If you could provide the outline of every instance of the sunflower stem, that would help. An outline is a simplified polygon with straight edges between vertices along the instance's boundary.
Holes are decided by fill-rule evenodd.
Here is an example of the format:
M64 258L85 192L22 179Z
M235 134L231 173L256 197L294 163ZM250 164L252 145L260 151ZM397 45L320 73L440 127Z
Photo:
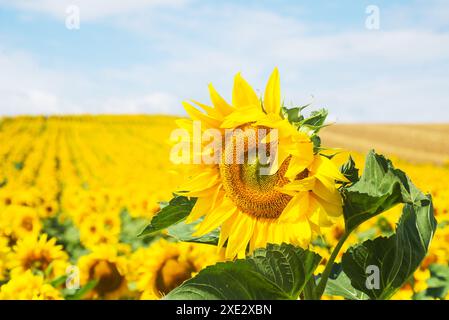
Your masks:
M329 277L335 260L345 241L346 241L352 230L348 232L345 232L338 242L336 246L333 250L331 255L321 276L321 278L316 288L315 293L315 297L316 299L320 299L324 292L326 287L327 283Z
M312 277L306 284L303 293L303 297L301 297L305 300L316 300L315 293L316 285L314 276L312 276Z

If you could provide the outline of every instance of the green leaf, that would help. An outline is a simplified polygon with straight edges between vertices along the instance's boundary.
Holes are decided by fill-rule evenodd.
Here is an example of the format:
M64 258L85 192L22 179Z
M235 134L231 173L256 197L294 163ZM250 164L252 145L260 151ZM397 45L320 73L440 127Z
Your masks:
M308 129L312 131L313 134L317 134L320 130L322 128L326 126L324 123L328 115L328 111L325 109L319 109L321 110L313 111L311 112L310 116L300 121L300 126Z
M303 110L309 106L311 105L309 104L303 106L297 107L288 108L283 106L281 110L281 111L283 115L289 122L293 124L301 122L304 118L302 114L301 115L302 110Z
M164 299L179 300L203 299L212 300L228 300L232 299L237 300L297 299L308 281L313 276L313 272L321 260L320 256L312 252L286 244L278 245L269 244L266 249L258 249L250 256L244 260L238 260L231 262L222 262L206 268L193 278L188 280L168 294Z
M314 152L315 153L319 152L321 149L321 138L317 135L312 135L310 138L313 144Z
M50 283L53 287L58 287L66 282L67 278L67 275L62 275L52 280Z
M434 264L429 267L431 275L430 279L427 280L428 287L426 291L426 295L431 297L444 299L449 292L449 266L443 265Z
M397 204L401 203L418 204L424 203L429 200L419 191L402 171L394 168L391 162L381 155L376 154L373 150L367 156L364 172L359 181L348 187L343 187L341 191L344 201L344 213L346 229L349 232L365 221L389 209Z
M183 221L177 224L173 225L167 229L168 235L173 237L179 241L186 242L202 243L207 244L217 245L219 237L220 231L218 228L209 233L203 236L195 236L191 235L195 232L195 228L200 222L201 224L202 218L190 224L187 224Z
M196 201L196 198L189 198L182 196L177 196L171 200L168 205L164 207L154 216L149 225L147 225L139 235L140 236L151 234L155 232L160 231L169 227L184 220L190 213Z
M324 123L328 115L328 111L325 109L321 109L316 111L312 111L309 117L304 119L301 124L316 127L322 126Z
M343 272L341 264L335 264L329 277L325 290L325 295L336 296L340 296L350 300L365 300L369 297L364 293L356 289L351 285L351 281L347 275Z
M350 155L348 161L341 166L340 170L345 177L352 183L355 183L359 181L359 171L356 167L355 163L352 157Z
M298 107L294 107L296 108L287 109L285 110L287 119L291 123L295 123L300 121L300 108Z
M405 204L403 212L394 235L388 238L382 237L366 241L361 244L350 248L343 256L342 261L343 269L350 279L353 287L365 293L372 299L389 299L412 275L426 255L437 225L434 215L432 202L429 195L424 205ZM368 272L367 266L374 266L378 267L380 279L378 288L368 288L367 283L367 279L371 282L371 277L375 275Z
M87 283L79 289L65 289L64 294L64 298L67 300L80 300L88 293L95 288L98 282L97 280L92 280Z

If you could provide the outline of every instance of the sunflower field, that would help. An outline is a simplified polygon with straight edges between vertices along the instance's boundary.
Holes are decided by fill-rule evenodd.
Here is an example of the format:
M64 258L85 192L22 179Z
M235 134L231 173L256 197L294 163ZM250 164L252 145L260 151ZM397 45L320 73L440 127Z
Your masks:
M0 299L334 299L449 299L449 166L411 163L391 155L390 160L372 151L366 155L348 150L327 149L320 144L319 130L325 130L326 110L320 110L304 116L304 107L286 108L281 104L278 73L275 69L269 81L262 101L239 74L235 79L232 103L228 103L210 86L212 107L196 103L205 113L188 103L184 105L189 118L178 119L168 116L135 115L35 116L5 117L0 120ZM279 169L265 176L258 175L259 164L223 162L216 164L177 164L171 161L173 130L181 128L188 133L184 147L189 148L194 141L190 125L197 120L207 129L241 128L244 134L252 127L269 128L262 141L276 140L279 144L278 155ZM380 267L378 283L371 276L376 274L369 268ZM213 150L202 151L202 156L213 154ZM279 135L274 138L272 129L278 129Z

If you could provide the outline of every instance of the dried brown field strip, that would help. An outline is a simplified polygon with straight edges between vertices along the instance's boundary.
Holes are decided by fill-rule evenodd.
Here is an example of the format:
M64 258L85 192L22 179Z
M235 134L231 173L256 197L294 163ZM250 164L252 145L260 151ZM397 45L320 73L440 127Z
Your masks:
M339 147L356 151L365 152L373 148L380 152L401 157L406 160L414 162L428 162L438 164L442 164L449 160L449 124L335 124L322 130L321 137L323 141L323 145L330 147Z

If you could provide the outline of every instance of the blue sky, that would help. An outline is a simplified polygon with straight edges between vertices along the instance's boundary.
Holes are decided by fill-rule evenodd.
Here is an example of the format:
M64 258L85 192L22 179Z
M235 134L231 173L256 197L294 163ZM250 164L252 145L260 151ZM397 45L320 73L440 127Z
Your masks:
M159 0L0 0L0 114L109 113L161 113L182 114L181 101L191 99L209 102L206 85L211 81L223 95L230 100L233 77L238 71L261 92L272 69L277 66L281 73L282 95L288 104L304 104L312 102L315 107L327 107L338 122L449 122L449 3L443 0L425 1L277 1L260 0L240 1ZM66 29L67 7L75 4L80 11L80 30ZM371 5L379 7L379 30L366 29L366 8Z

